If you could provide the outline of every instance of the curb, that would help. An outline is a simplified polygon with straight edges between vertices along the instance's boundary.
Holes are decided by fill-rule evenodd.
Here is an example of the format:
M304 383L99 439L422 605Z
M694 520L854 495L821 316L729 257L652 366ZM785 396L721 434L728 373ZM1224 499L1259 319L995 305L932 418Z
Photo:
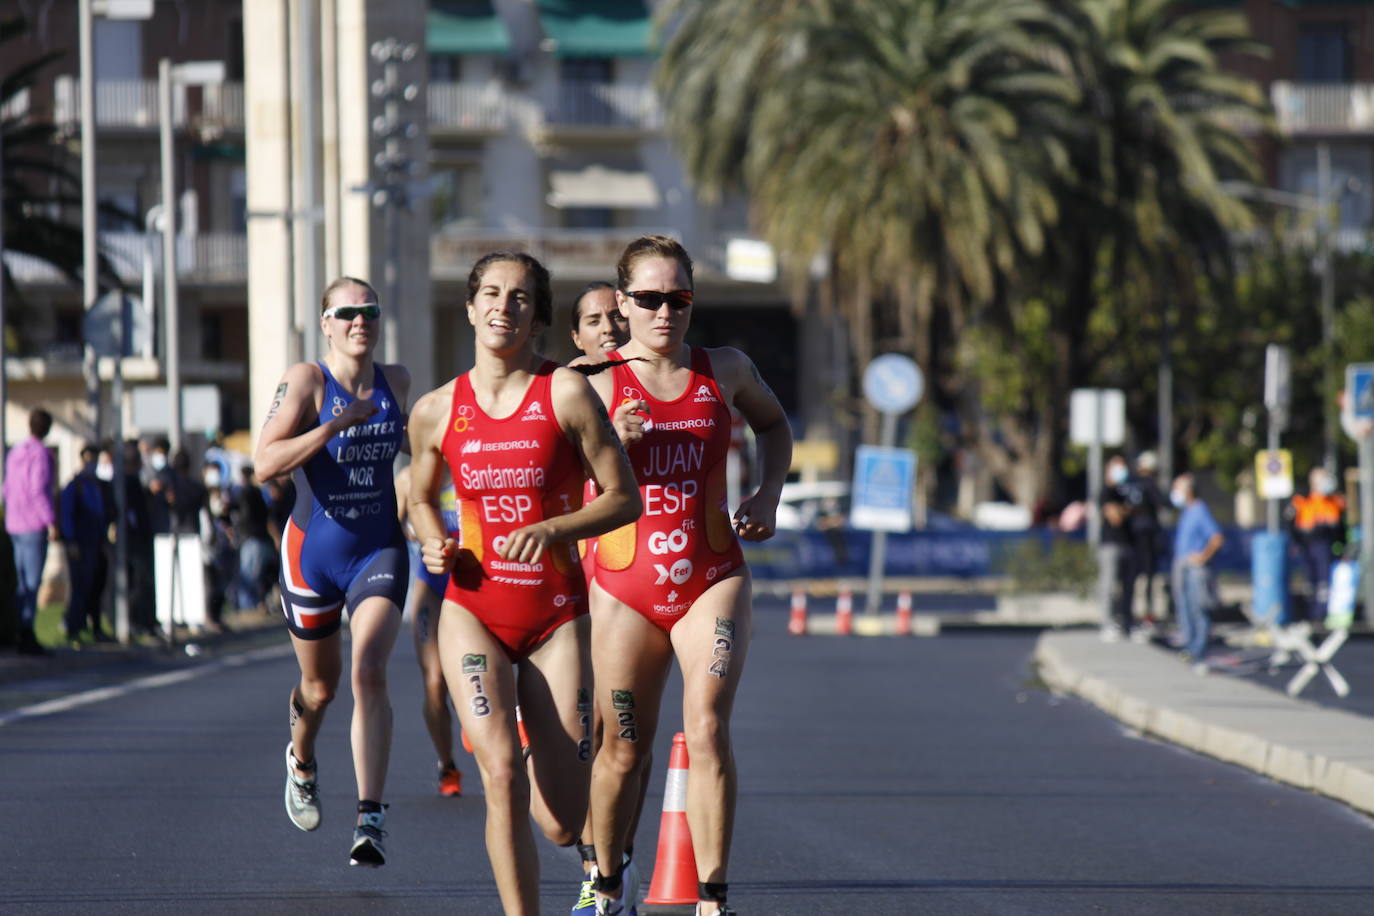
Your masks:
M49 648L49 654L42 656L20 656L11 652L0 654L0 689L29 682L77 672L136 667L153 663L184 662L203 651L237 651L244 647L250 647L265 634L285 627L279 615L242 614L229 619L232 629L219 633L202 632L193 634L179 628L174 651L169 651L165 643L130 644L122 646L116 643L85 645L79 649L58 646ZM186 651L188 644L198 648L194 654Z
M1299 788L1325 795L1366 813L1374 813L1374 733L1366 717L1313 705L1241 680L1218 675L1198 676L1172 657L1156 649L1127 642L1103 645L1095 633L1042 633L1033 656L1041 677L1055 692L1078 696L1140 733L1163 740Z

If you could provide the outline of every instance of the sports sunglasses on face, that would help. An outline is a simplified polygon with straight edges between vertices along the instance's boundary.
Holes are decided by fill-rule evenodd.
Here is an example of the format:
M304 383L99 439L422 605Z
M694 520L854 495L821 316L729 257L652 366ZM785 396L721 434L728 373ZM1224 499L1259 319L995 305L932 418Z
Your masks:
M380 305L375 303L369 303L360 305L348 305L334 306L327 309L321 314L326 317L334 317L344 321L350 322L360 315L366 320L371 321L379 318L381 311Z
M689 290L675 290L670 292L646 291L629 291L624 294L631 298L636 305L647 310L656 311L666 302L673 310L681 310L693 305L693 292Z

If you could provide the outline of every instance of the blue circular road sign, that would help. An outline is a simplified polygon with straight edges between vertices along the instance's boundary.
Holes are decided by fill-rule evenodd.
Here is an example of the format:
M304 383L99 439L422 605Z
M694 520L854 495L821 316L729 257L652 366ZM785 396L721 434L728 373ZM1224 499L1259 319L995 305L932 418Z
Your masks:
M924 382L922 372L914 360L902 354L890 353L874 358L865 370L862 383L865 396L871 405L880 412L898 414L907 412L918 403L923 393Z

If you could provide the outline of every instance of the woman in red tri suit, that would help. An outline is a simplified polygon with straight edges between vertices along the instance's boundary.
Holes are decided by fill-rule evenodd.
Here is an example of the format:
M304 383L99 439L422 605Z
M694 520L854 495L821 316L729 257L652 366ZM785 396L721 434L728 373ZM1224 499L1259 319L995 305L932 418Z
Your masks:
M728 721L750 638L751 582L737 539L763 540L773 535L777 505L791 456L791 435L784 412L748 357L734 348L699 349L684 343L693 305L692 264L686 251L673 239L651 235L629 244L617 266L619 308L629 321L632 340L616 353L626 361L591 377L592 384L613 411L617 430L628 449L645 507L639 520L597 538L591 592L596 700L607 727L593 769L591 818L597 857L596 913L632 913L638 884L632 867L623 867L623 849L641 775L658 723L662 691L674 656L679 662L684 683L683 719L690 760L686 805L699 881L699 915L726 913L726 872L737 788ZM756 434L761 458L761 487L739 506L732 523L726 504L725 459L730 440L732 407L740 413Z
M416 402L409 427L412 450L410 513L426 567L433 573L452 573L439 620L439 655L459 719L473 746L487 801L486 845L506 913L538 912L538 860L529 823L530 812L548 837L561 846L574 844L585 815L591 754L587 600L575 543L637 518L641 506L633 475L604 408L581 374L560 367L535 352L532 339L551 322L550 275L534 258L520 253L492 253L479 260L469 275L467 313L476 335L474 368ZM449 468L458 500L460 537L455 541L442 522L437 505L444 464ZM526 771L514 715L519 702L532 750ZM599 496L584 505L581 492L587 474L597 481Z

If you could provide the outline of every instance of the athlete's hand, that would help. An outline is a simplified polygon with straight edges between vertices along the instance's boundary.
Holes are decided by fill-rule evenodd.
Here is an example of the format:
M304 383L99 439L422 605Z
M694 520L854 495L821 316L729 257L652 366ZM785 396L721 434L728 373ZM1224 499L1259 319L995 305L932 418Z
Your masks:
M451 537L442 539L431 537L425 539L421 545L421 557L425 567L433 575L444 575L452 573L457 561L459 546L456 540Z
M617 407L612 418L612 423L619 438L624 445L628 446L643 438L645 421L649 412L649 404L643 400L626 400Z
M734 525L737 536L742 540L753 541L761 541L769 539L774 535L776 526L776 501L769 505L757 495L744 499L734 515Z
M338 416L334 418L340 425L340 429L346 429L361 424L378 412L378 408L372 401L360 398L353 401L344 407Z
M545 523L539 522L512 531L498 552L502 559L509 561L530 564L538 562L553 542L551 535Z

